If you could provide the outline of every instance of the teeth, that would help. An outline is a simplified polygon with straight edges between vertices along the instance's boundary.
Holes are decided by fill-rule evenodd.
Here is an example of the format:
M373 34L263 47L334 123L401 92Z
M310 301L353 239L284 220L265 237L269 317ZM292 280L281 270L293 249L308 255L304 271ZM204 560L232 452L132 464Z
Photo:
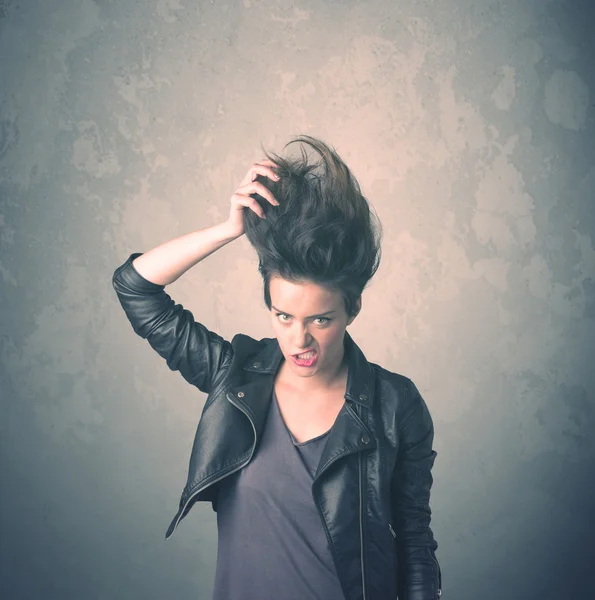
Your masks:
M305 354L299 355L296 357L299 359L308 359L312 358L315 354L314 350Z

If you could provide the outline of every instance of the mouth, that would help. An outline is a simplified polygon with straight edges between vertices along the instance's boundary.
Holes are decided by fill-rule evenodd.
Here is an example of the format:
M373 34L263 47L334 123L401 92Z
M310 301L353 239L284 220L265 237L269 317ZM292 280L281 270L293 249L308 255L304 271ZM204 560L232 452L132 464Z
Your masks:
M309 360L318 353L316 351L313 347L302 352L296 354L292 354L293 357L297 359L304 360ZM313 353L312 357L309 353ZM305 356L303 355L309 355L307 356L303 357Z
M312 354L308 354L309 358L303 359L298 358L298 356L302 356L307 353L302 353L298 355L290 355L294 363L295 364L300 367L313 367L317 363L318 359L318 353L314 350Z

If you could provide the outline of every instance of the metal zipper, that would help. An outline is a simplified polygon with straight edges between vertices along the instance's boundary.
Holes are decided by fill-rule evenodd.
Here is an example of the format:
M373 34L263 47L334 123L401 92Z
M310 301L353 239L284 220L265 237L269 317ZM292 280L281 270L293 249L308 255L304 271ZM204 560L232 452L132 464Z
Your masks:
M436 566L436 570L438 577L438 586L437 595L439 598L442 594L441 583L441 573L439 564L437 560L432 552L429 553L431 553L431 557L433 560Z
M395 538L396 540L396 534L393 528L391 523L389 523L389 529L394 539Z
M436 566L436 571L438 575L438 586L437 595L439 598L442 594L441 583L441 578L440 567L438 562L433 553L431 551L431 557L434 562ZM389 523L388 526L393 538L397 537L391 523Z
M333 547L332 541L324 516L314 495L315 504L321 519L324 530L328 541L329 549ZM343 579L339 574L335 558L335 554L331 549L331 554L339 579L344 595L346 598L350 596L345 588ZM356 420L360 423L362 423L357 414L353 409L351 401L347 400L346 405L347 409ZM343 454L336 457L325 465L325 471L332 464L345 455ZM359 467L359 478L361 483L361 466L362 462L361 457L361 452L360 450ZM363 509L360 509L360 538L361 536L362 518L361 513ZM319 474L317 474L313 481L312 486L315 486L318 480ZM361 485L360 485L360 506L362 505L361 496L362 498ZM363 552L363 541L362 543L362 554ZM363 561L362 563L362 574L363 572ZM366 598L364 589L364 600Z
M359 455L359 482L360 518L360 536L361 558L362 586L363 600L366 600L365 569L364 564L364 551L363 528L363 498L362 489L363 485L362 470L363 460L362 453L360 450Z
M244 467L252 458L256 445L256 430L253 421L243 409L235 403L235 398L227 393L227 397L231 403L239 409L249 420L254 432L254 441L252 449L246 461L243 462L235 468L205 485L202 486L195 491L188 499L185 504L183 509L180 512L173 529L169 537L173 535L189 503L195 496L208 487L214 484Z

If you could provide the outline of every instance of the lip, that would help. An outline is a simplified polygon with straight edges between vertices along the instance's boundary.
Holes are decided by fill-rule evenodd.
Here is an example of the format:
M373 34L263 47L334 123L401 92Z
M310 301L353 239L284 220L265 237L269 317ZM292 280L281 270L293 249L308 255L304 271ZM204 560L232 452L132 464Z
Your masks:
M308 360L300 359L293 355L292 354L291 359L297 367L304 368L311 368L318 363L318 354L319 353L315 352L314 357Z

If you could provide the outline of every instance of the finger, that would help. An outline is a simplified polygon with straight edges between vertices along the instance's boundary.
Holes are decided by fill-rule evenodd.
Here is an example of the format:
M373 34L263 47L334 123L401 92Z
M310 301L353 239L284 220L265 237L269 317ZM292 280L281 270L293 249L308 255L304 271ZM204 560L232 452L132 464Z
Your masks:
M277 166L273 161L266 158L264 158L254 164L260 164L274 167Z
M244 185L249 182L254 181L259 174L269 178L274 181L278 181L279 177L275 173L272 168L275 164L271 161L263 161L267 164L255 163L251 166L246 175L242 180L240 185Z
M256 199L250 196L247 196L242 194L234 193L232 196L232 198L236 203L241 205L250 209L254 212L260 217L265 219L264 211Z
M250 181L254 181L258 175L262 175L274 181L279 181L279 176L275 172L271 166L275 166L273 162L272 165L264 165L256 162L250 170L251 174Z
M236 193L240 193L244 195L249 195L255 193L257 193L266 199L272 204L278 207L280 204L269 189L264 186L261 182L255 182L250 182L244 185L239 187L236 191Z

